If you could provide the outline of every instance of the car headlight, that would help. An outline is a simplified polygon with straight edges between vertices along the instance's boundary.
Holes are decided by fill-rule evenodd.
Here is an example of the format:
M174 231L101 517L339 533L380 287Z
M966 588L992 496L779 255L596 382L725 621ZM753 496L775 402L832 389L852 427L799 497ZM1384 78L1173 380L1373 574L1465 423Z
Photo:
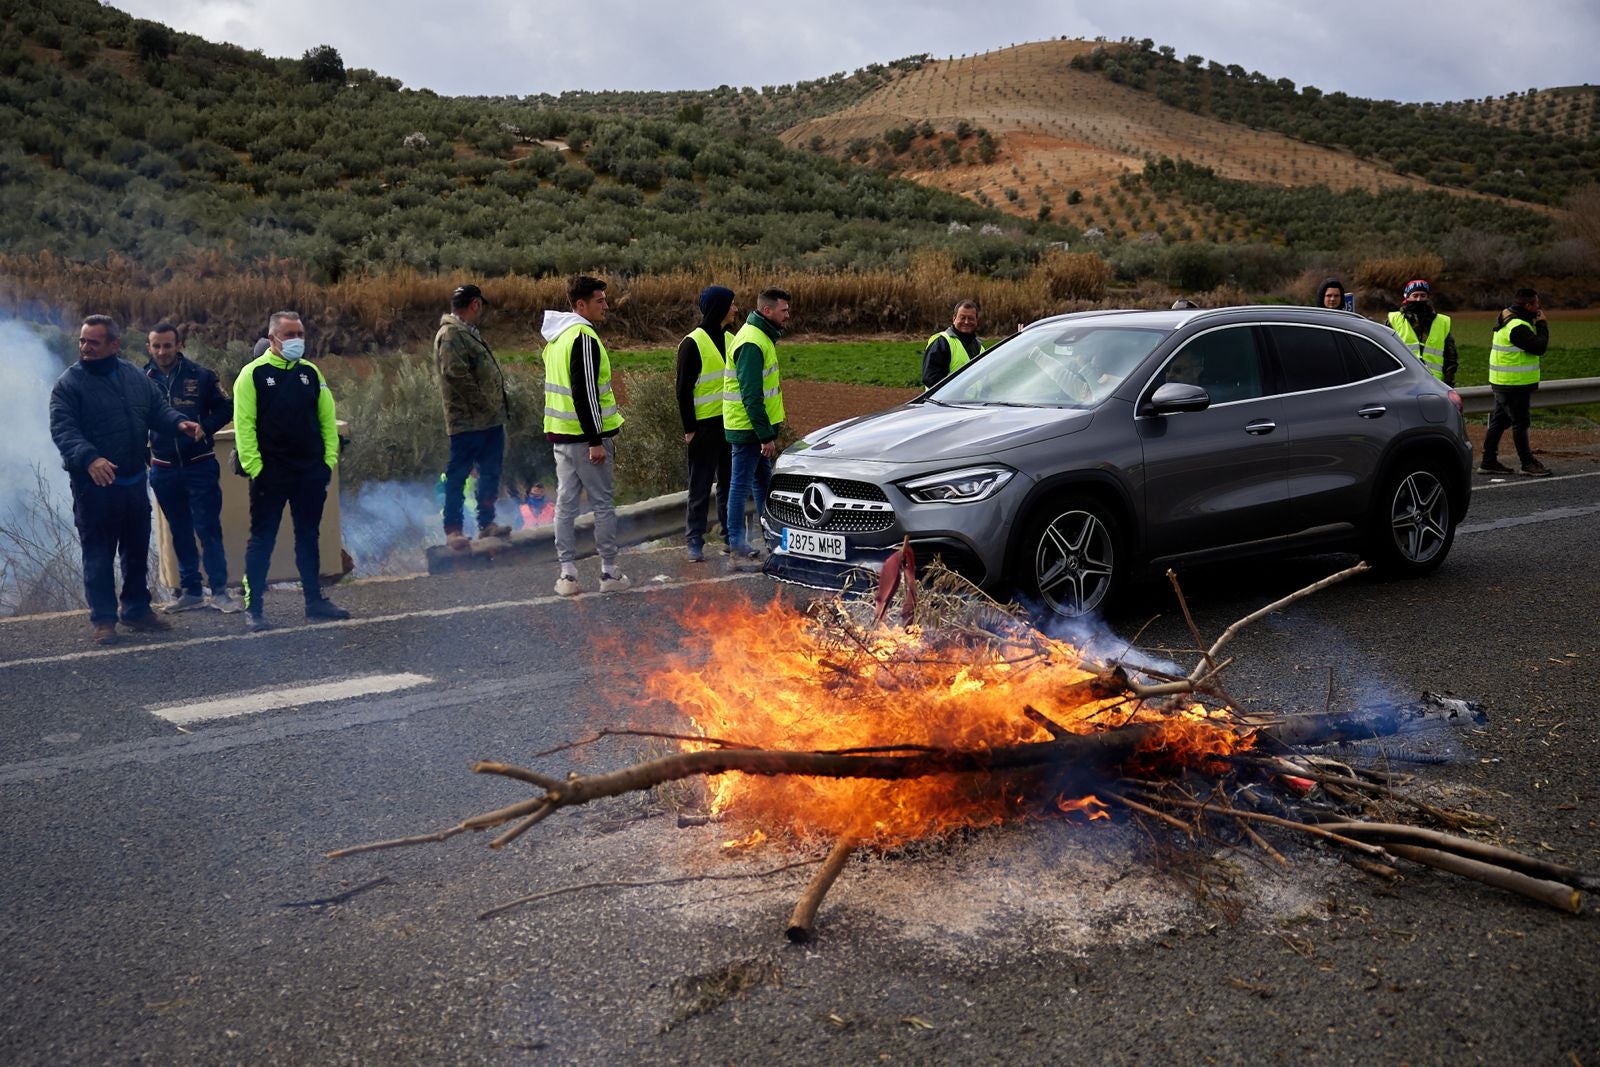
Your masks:
M1012 469L996 466L982 466L962 469L919 478L903 483L901 487L911 499L919 503L966 503L984 500L998 492L1016 474Z

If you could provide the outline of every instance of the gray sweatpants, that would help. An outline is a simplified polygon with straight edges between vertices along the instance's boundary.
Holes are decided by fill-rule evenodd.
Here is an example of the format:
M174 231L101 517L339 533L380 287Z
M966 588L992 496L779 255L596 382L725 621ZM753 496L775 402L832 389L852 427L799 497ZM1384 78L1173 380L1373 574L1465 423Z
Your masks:
M555 540L558 562L564 566L573 563L576 558L575 524L579 511L580 492L587 493L594 515L594 541L604 569L611 572L618 554L614 505L615 437L603 439L607 460L602 465L589 461L587 443L552 443L558 483L555 511Z

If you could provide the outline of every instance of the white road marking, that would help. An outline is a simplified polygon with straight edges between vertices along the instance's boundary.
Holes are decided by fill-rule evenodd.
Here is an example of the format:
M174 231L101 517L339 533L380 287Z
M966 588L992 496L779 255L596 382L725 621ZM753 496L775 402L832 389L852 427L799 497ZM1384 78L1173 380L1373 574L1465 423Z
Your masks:
M1504 476L1496 476L1488 484L1476 485L1472 488L1474 493L1495 489L1544 485L1562 481L1594 477L1600 477L1600 471L1587 472L1539 478L1517 475L1508 478Z
M1600 504L1580 507L1563 507L1492 520L1480 523L1461 525L1457 530L1458 536L1482 532L1588 516L1600 512Z
M291 707L305 706L418 687L432 682L432 677L411 673L399 673L358 677L291 688L274 688L228 698L197 702L148 706L147 711L176 725L181 725Z
M149 656L162 651L235 641L270 640L279 635L379 625L413 619L450 617L478 612L524 608L604 596L650 595L665 591L744 580L760 576L758 572L752 571L662 585L640 584L628 590L612 593L585 592L571 598L549 595L524 599L462 605L448 608L425 609L374 616L355 617L347 620L279 627L259 633L242 632L172 641L143 642L55 655L24 658L0 662L0 669L70 662L125 655Z

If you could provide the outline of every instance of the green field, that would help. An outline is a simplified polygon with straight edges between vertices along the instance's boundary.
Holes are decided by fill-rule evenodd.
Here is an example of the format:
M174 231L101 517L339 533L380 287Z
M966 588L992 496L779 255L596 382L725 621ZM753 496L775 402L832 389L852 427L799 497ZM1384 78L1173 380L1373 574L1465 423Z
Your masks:
M859 385L902 387L917 387L920 383L922 338L916 340L779 344L783 376L789 380L823 381ZM675 365L676 348L642 349L611 348L610 353L615 368L626 371L672 373ZM535 360L536 356L529 352L511 352L505 358L518 362Z

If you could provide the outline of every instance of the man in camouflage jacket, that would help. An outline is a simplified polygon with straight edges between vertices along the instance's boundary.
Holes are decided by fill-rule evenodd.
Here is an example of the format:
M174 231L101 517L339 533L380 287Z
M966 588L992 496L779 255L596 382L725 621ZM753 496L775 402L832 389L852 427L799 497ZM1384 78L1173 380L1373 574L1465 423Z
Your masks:
M511 527L494 522L505 443L505 425L510 413L503 372L477 327L486 303L478 286L469 284L458 287L451 296L451 312L443 316L433 344L451 450L445 476L443 523L448 545L459 551L471 547L463 532L464 488L471 470L477 469L477 528L480 539L508 537Z

